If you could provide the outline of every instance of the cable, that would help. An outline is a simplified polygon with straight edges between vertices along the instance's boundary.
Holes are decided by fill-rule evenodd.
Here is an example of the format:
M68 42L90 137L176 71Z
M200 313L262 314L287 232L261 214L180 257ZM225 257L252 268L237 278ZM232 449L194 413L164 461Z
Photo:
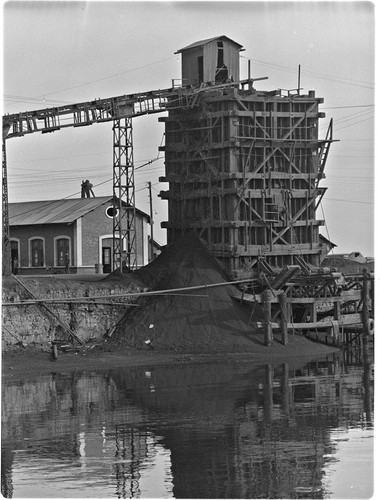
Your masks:
M325 200L342 202L355 203L359 204L363 204L374 205L374 202L370 202L360 201L349 199L337 199L326 197L324 197Z
M321 199L320 204L320 205L324 222L325 222L325 226L328 238L328 239L330 242L332 241L330 237L330 236L326 219L324 212L322 201ZM334 249L332 246L331 251L333 255L334 253Z
M307 70L303 70L304 74L312 76L316 76L317 78L329 80L349 85L361 87L363 88L374 89L374 85L373 82L369 82L344 78L339 78L329 75L324 75L320 73ZM269 67L272 69L277 69L288 72L294 73L295 69L291 67L263 61L256 59L252 59L242 55L240 57L262 65ZM362 85L366 83L368 85Z
M348 115L343 116L340 118L335 118L334 121L334 127L336 124L340 124L347 121L365 116L374 112L374 110L370 109L369 109L362 111L358 111L354 113L352 113ZM325 124L320 127L320 129L327 128L329 124Z
M353 122L343 126L341 126L341 124L353 118L349 118L339 119L336 121L339 122L338 126L334 128L335 132L351 126L355 125L374 118L374 116L373 115L368 117L363 120ZM320 132L321 132L325 131L328 127L328 125L326 124L319 128ZM360 118L360 117L365 115L365 113L361 114L363 115L356 116L356 118Z
M330 109L343 109L350 108L367 107L373 107L376 105L372 104L368 104L370 105L354 105L342 106L324 107L322 106L318 109L325 109L323 110Z
M151 160L144 164L140 166L135 168L135 171L140 169L141 168L145 167L143 166L149 165L156 161L160 159L162 159L165 157L158 157L156 158Z
M36 98L25 96L14 96L7 94L4 95L4 100L6 101L10 101L14 104L23 103L35 104L36 103L38 104L43 103L55 105L58 103L61 104L72 104L68 101L54 100L48 100L43 97L41 98Z
M45 208L54 203L58 200L50 200L52 201L47 201L45 205L40 205L34 209L30 209L24 212L17 214L17 216L29 214L35 211L36 210L40 210L41 208ZM113 180L113 177L106 179L106 180L93 185L95 188ZM156 161L162 158L156 158L134 169L137 170ZM62 200L69 199L79 194L81 194L81 191L79 191L62 198L60 199ZM145 188L145 187L134 191L138 192ZM158 182L154 184L152 184L152 187L160 183ZM70 177L70 180L72 180L72 177ZM30 181L28 181L28 184L30 184ZM32 203L34 202L30 202L28 203Z
M73 86L69 87L56 91L44 94L44 96L52 95L74 89L93 84L98 82L107 80L121 76L125 74L158 64L164 62L168 61L173 59L173 55L172 57L163 59L161 60L146 64L142 66L136 67L126 71L101 78Z
M351 126L359 124L369 120L373 120L375 118L372 116L354 123L346 125L345 126L336 128L335 130L341 130Z

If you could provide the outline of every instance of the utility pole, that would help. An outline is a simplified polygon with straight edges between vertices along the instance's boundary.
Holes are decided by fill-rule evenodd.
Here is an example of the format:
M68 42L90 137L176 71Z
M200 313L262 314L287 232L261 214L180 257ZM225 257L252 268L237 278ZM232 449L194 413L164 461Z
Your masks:
M150 211L150 226L151 230L150 241L150 254L149 259L150 263L153 260L154 256L154 250L153 229L153 215L152 194L152 188L151 183L149 180L148 182L149 195Z
M298 83L297 87L298 91L298 95L300 95L300 91L301 79L301 65L298 65Z
M6 150L6 145L5 138L3 138L2 143L2 218L3 228L2 251L2 272L3 276L11 275L11 260L10 241L9 224L8 201L8 188L7 173Z

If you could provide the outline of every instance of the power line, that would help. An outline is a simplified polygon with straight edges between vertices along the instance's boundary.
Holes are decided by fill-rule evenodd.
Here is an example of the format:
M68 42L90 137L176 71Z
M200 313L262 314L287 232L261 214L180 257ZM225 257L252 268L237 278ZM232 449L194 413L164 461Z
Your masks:
M123 72L111 75L101 78L86 82L52 92L43 94L46 96L55 94L78 88L89 85L121 76L125 74L158 64L173 59L173 55L172 57L164 59L143 65L138 67L132 68Z
M359 201L350 199L337 199L326 197L324 197L324 200L334 201L343 202L353 203L362 204L374 205L374 202Z
M342 116L342 117L334 119L334 124L335 126L338 122L340 125L340 123L354 119L373 113L373 109L367 109L365 110L357 111L357 112ZM327 124L322 126L324 127L328 126Z
M338 131L344 129L348 127L362 123L369 120L373 120L374 117L372 116L356 122L343 126L337 128Z
M363 88L374 89L374 85L373 82L368 82L364 81L345 78L341 78L329 75L324 75L318 72L314 72L309 70L303 70L304 74L312 76L316 76L317 78L324 79L341 83L349 85L361 87ZM272 69L278 69L287 72L295 73L295 68L287 66L277 64L250 58L241 55L240 57L251 61L260 65L266 66Z
M366 111L354 113L345 117L340 118L335 121L335 124L338 123L338 127L334 127L335 131L344 129L345 128L374 118L373 115L368 117L363 120L358 121L354 121L353 123L347 125L341 126L342 123L348 122L351 120L355 120L362 117L367 115L372 112L372 110L368 110ZM327 124L320 127L320 131L327 130L325 129L329 126Z
M376 105L372 104L367 104L369 105L351 105L341 106L325 107L323 106L319 108L321 109L342 109L351 108L368 107L373 107Z

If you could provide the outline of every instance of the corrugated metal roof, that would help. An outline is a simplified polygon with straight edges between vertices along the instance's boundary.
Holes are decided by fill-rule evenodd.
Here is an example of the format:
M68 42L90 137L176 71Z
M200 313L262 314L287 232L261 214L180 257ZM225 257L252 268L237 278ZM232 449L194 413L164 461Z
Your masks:
M9 226L21 226L43 224L54 224L71 223L100 206L111 202L113 198L111 195L106 197L99 197L40 201L13 203L9 203ZM150 218L148 214L138 209L135 210L143 216L147 218L149 223Z
M243 46L226 36L222 35L222 36L215 37L199 41L185 47L176 51L175 54L201 46L203 46L212 41L217 40L224 39L229 41L237 45L241 48Z
M51 224L71 223L91 211L102 205L110 202L113 197L94 197L92 198L66 199L59 200L26 202L14 203L9 203L9 226L22 225Z

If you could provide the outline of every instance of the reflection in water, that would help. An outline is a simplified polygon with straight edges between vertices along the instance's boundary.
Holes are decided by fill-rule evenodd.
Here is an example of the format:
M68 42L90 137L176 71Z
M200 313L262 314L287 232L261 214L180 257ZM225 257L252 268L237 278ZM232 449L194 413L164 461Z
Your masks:
M54 374L34 380L3 383L2 420L2 492L5 497L12 497L223 498L331 498L344 492L344 484L363 498L372 495L373 399L373 375L371 365L364 367L335 355L306 364L291 363L253 367L248 363L198 364L129 368L70 374ZM352 488L352 478L339 471L339 463L359 445L350 438L357 431L361 432L360 443L364 469ZM339 438L342 432L346 437L345 448Z

